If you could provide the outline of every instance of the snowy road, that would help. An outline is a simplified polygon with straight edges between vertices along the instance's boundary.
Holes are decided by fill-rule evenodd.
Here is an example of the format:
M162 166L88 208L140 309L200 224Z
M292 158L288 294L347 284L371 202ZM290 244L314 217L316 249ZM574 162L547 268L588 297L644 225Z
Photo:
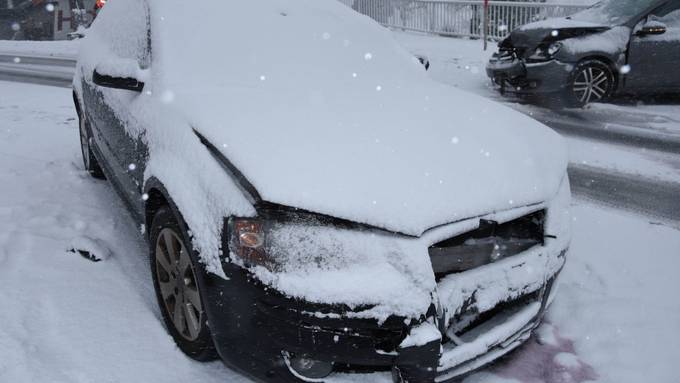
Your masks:
M42 57L37 57L34 55L10 54L0 54L0 80L66 87L70 87L73 76L74 60L66 58Z
M83 170L79 152L77 124L68 89L0 82L0 280L4 281L0 296L4 308L0 315L0 382L141 382L249 382L218 362L203 364L184 358L163 328L150 283L145 243L115 193L105 182L93 180ZM467 378L464 383L578 383L589 381L606 383L677 382L674 363L680 359L680 351L672 345L680 344L680 304L675 295L680 289L680 280L676 279L680 232L641 216L628 215L579 199L573 209L575 233L569 260L562 277L560 294L548 315L549 324L542 326L538 336L495 366ZM110 259L95 264L67 251L74 241L92 240L111 251ZM339 378L344 382L389 382L387 376L378 374L357 379Z

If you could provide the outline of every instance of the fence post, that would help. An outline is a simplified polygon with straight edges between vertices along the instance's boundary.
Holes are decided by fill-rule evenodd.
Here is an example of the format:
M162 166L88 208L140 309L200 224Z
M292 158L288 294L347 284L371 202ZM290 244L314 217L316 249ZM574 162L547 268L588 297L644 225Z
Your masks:
M482 36L484 43L483 42L484 47L484 51L488 50L487 49L488 41L487 43L488 38L488 34L489 12L489 0L484 0L483 13L483 32Z

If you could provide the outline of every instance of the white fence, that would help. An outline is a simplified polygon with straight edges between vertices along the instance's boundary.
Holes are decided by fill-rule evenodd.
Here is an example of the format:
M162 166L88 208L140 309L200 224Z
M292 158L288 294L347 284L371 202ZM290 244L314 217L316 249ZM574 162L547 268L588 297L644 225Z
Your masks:
M483 37L484 13L482 0L452 1L440 0L340 0L355 10L372 18L386 26L402 29L453 36ZM565 4L548 4L540 2L490 1L488 17L487 36L492 39L501 39L518 26L551 17L568 16L586 7L582 6Z

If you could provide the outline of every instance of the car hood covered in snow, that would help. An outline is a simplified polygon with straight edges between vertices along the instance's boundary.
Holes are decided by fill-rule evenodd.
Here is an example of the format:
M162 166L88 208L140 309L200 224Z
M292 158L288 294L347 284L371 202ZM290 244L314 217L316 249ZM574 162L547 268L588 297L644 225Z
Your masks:
M415 236L436 226L467 218L543 201L555 196L566 169L566 155L560 136L535 121L498 104L431 81L418 61L396 44L388 31L335 0L253 1L242 3L227 12L211 12L214 2L167 0L151 2L154 57L152 72L158 92L187 118L191 126L215 146L244 176L265 201L320 213ZM192 31L183 30L184 19L201 18ZM223 33L215 36L215 23Z
M534 49L541 44L594 34L606 31L612 27L588 22L574 20L567 18L552 18L549 19L527 24L515 29L505 40L500 43L501 46L510 46L518 48L528 48L527 54L532 54Z

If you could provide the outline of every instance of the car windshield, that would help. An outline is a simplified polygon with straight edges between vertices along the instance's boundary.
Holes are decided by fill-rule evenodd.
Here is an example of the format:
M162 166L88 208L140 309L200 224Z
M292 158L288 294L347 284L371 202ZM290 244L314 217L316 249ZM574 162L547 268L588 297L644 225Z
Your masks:
M624 24L641 12L658 2L658 0L603 0L594 5L569 17L574 20L582 21L611 26Z

